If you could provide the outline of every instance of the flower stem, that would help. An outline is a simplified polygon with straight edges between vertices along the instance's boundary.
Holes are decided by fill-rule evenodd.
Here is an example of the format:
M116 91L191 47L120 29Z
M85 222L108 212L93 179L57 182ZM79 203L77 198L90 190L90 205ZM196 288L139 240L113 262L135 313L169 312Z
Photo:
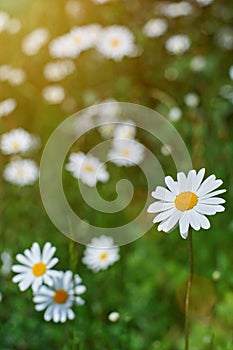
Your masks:
M186 295L185 302L185 350L188 350L189 348L189 320L190 300L190 296L193 279L193 246L192 233L192 229L190 226L188 235L189 241L189 255L190 267L189 278L188 282Z

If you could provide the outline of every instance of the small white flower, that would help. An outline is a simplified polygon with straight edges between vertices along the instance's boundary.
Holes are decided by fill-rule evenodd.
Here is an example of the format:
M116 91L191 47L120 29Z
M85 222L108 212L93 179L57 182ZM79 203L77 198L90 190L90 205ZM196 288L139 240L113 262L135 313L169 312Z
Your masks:
M12 258L11 254L7 251L3 251L1 254L1 258L2 262L1 270L2 274L7 275L10 273L12 266Z
M10 154L24 153L31 149L32 146L34 141L34 136L32 135L28 132L23 129L19 128L18 129L14 129L2 135L0 141L0 148L3 154L9 155Z
M108 160L114 163L119 166L127 166L125 167L133 166L137 165L143 161L144 157L144 146L136 141L135 140L125 139L115 139L113 142L113 146L110 150L108 154Z
M110 266L120 259L119 252L119 247L115 247L114 244L113 238L111 237L106 236L102 235L101 237L95 238L92 239L89 246L86 247L82 261L86 266L94 272L97 272L101 270L105 270Z
M130 120L128 120L124 122L119 124L115 127L114 135L113 135L115 139L134 139L134 138L136 134L136 126L134 122Z
M95 24L91 24L91 25L84 26L82 27L78 27L71 29L70 34L69 34L74 44L74 48L76 51L76 57L83 51L91 48L94 47L99 36L101 29L100 25Z
M19 186L32 185L38 178L39 174L39 170L37 165L34 161L27 159L18 159L12 161L8 164L6 166L3 173L3 176L5 180L13 184L15 184Z
M70 60L66 60L62 61L58 61L49 63L44 67L44 74L45 78L49 81L55 82L59 81L63 79L67 76L73 73L75 69L75 67L74 63Z
M43 283L45 283L49 285L53 285L53 278L61 274L57 271L51 269L58 263L58 258L53 257L55 253L56 249L50 242L45 243L42 252L39 245L36 241L32 245L31 249L25 249L24 254L17 254L16 257L17 261L21 264L13 265L12 269L13 272L17 273L12 279L14 283L19 283L19 290L24 291L31 286L34 292L37 291L39 286Z
M205 172L205 169L201 169L197 174L195 170L190 170L187 176L182 172L177 174L177 181L175 181L169 176L165 176L165 182L168 188L168 189L161 186L156 187L155 191L152 192L152 195L157 201L150 205L147 211L150 213L155 213L157 214L153 221L155 223L159 222L158 231L170 232L179 222L180 235L185 239L186 237L187 239L189 226L195 230L206 229L210 229L210 223L206 216L207 215L214 215L218 212L222 212L226 209L221 204L225 203L225 200L216 196L225 192L226 189L214 191L223 184L222 180L218 180L215 175L210 175L204 182L203 180Z
M69 34L65 34L63 35L58 37L53 40L49 45L49 51L51 56L55 58L75 58L77 54L77 50L75 50L75 47L74 42Z
M104 57L111 58L118 61L122 59L125 56L130 56L133 52L135 47L134 42L134 36L132 32L127 28L123 26L114 25L103 29L100 33L99 38L97 42L97 49Z
M81 152L76 153L71 153L69 158L69 162L66 166L66 169L71 172L74 177L81 180L84 183L91 187L95 187L98 181L102 182L106 182L109 178L109 174L106 169L105 165L99 161L99 159L91 155L86 155Z
M203 70L206 66L206 61L205 57L201 56L197 56L193 57L190 63L190 67L192 71L197 72L199 72Z
M225 26L221 28L221 29L217 31L216 35L216 39L218 46L226 50L232 50L233 48L233 28L229 26Z
M173 109L172 107L168 113L168 117L170 121L175 122L179 120L180 120L181 116L182 118L182 113L181 109L177 107L173 107Z
M189 49L190 45L190 40L188 36L186 35L181 34L179 35L175 35L171 37L166 41L165 46L168 52L175 55L180 55L187 51Z
M156 37L160 37L162 35L166 32L168 26L166 21L162 19L151 19L144 25L143 29L143 33L148 37L152 38Z
M170 18L178 18L178 17L190 15L192 12L192 7L190 3L185 1L180 1L182 2L175 3L165 2L161 4L158 6L160 13Z
M0 103L0 118L3 117L7 116L15 110L17 104L15 100L11 98L5 100L1 102Z
M36 311L41 311L46 309L44 316L44 320L48 322L52 320L56 323L60 322L63 323L68 320L72 320L76 317L71 307L75 304L82 305L86 302L80 297L86 290L86 287L80 283L83 281L77 273L73 278L73 273L69 270L64 272L59 272L59 276L52 276L52 280L51 287L46 286L42 285L35 294L33 301L36 305L35 306Z
M108 319L110 322L114 322L113 323L118 321L120 318L120 314L117 312L112 312L108 315Z
M26 55L31 56L36 55L40 50L47 42L49 38L49 33L47 29L43 28L37 28L25 37L24 38L22 42L22 50Z
M6 29L8 25L9 20L10 20L9 16L6 12L0 11L0 33Z
M214 0L196 0L196 1L199 5L205 7L203 6L207 6L211 4Z
M188 93L188 94L184 96L184 101L187 106L191 108L194 108L198 106L200 101L200 100L199 96L195 93Z
M7 24L6 30L11 34L15 34L19 32L22 26L20 21L18 19L14 18L13 18L9 20Z
M48 86L43 89L42 94L45 100L50 104L59 104L64 100L65 96L65 91L63 87L59 85L50 85L52 86Z
M18 68L12 68L9 73L8 75L8 79L7 79L10 84L14 86L20 85L24 82L26 78L26 74L25 73L22 69Z

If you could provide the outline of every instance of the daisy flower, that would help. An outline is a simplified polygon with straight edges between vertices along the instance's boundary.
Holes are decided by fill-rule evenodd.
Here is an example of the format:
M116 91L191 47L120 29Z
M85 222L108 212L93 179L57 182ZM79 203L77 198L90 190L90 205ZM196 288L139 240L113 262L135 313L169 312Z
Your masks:
M145 35L150 38L152 38L159 37L165 33L168 27L167 23L165 20L161 19L151 19L144 25L143 30L144 35Z
M73 73L75 69L75 64L70 60L63 60L65 61L61 61L51 62L47 64L46 65L43 72L45 77L48 81L56 82L61 80L65 78L67 76Z
M5 180L13 184L15 184L19 186L32 185L38 178L39 174L39 170L37 165L33 160L25 159L19 159L11 161L8 165L7 163L3 173L3 176Z
M110 150L108 154L108 160L114 163L119 166L125 166L127 167L137 165L143 161L144 157L144 146L136 141L135 140L125 139L115 139L113 142L113 146Z
M95 238L92 239L90 244L91 245L86 247L82 261L86 266L94 272L97 272L101 270L106 270L109 266L114 264L114 263L120 259L119 252L119 247L114 247L114 242L112 237L110 237L102 235L101 237Z
M0 102L0 118L3 117L7 116L15 110L17 104L15 100L11 98L9 98L5 100Z
M65 272L60 272L59 276L55 277L52 277L52 283L51 287L42 285L35 294L33 300L36 305L35 306L36 311L41 311L46 309L44 316L44 321L50 321L52 320L56 323L60 322L63 323L67 321L67 319L71 320L75 318L75 315L71 307L75 304L79 305L83 305L85 302L80 296L86 291L86 287L81 284L82 280L78 274L73 276L72 272L69 270Z
M130 121L127 121L118 125L115 127L114 136L115 139L134 139L134 138L136 134L136 126L134 122L129 120Z
M20 264L12 266L12 271L18 273L13 278L13 283L19 283L19 290L24 291L31 286L34 292L38 289L38 288L43 282L49 285L53 285L53 277L58 276L60 272L50 269L59 262L57 257L53 257L55 253L56 249L50 242L46 242L41 253L39 244L35 241L32 245L31 249L25 249L24 254L17 254L16 259Z
M27 152L32 146L34 142L34 136L33 136L22 128L17 128L19 129L14 129L9 132L6 133L1 136L0 144L0 148L3 154L9 155L10 154L14 154Z
M190 45L190 40L188 36L180 34L181 35L175 35L171 37L166 41L165 46L167 50L170 54L179 55L183 54L184 53L189 49Z
M22 51L28 56L32 56L37 54L40 50L47 42L49 39L49 33L47 29L45 28L37 28L25 37L24 38L22 42Z
M182 172L177 174L177 181L175 181L169 176L165 177L165 182L168 188L168 189L158 186L152 194L152 196L157 200L148 207L148 212L157 214L153 221L155 223L159 222L158 231L170 232L179 222L180 235L185 239L186 237L187 239L189 226L196 230L200 230L200 228L207 229L210 227L210 223L206 216L207 215L214 215L218 212L224 211L225 209L221 204L225 203L225 200L216 196L225 192L225 189L215 191L217 188L223 184L222 180L216 179L215 175L211 175L203 182L205 171L204 167L198 173L194 170L190 170L187 176Z
M48 86L43 89L42 92L43 97L46 101L47 103L52 104L59 104L64 100L65 96L65 91L63 87L58 85L51 85L53 86Z
M76 153L71 153L69 158L69 162L66 166L66 169L71 172L74 177L81 180L84 183L91 187L94 187L98 181L102 182L106 182L109 178L109 174L106 169L105 165L99 161L99 159L91 155L86 155L81 152Z
M49 45L49 50L51 57L58 58L75 58L77 55L77 50L75 49L75 45L69 33L67 34L65 34L54 39Z
M102 30L99 36L99 40L97 42L97 50L103 55L108 58L111 58L115 60L121 60L125 56L131 56L135 48L134 43L134 36L132 32L127 28L122 26L114 25Z

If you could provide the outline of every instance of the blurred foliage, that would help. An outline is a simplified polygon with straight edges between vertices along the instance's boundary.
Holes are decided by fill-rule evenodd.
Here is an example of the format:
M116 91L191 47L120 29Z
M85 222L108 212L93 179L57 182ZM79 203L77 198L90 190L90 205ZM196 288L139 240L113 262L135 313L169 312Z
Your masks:
M17 108L12 115L0 120L0 133L5 132L15 127L22 127L40 136L43 145L59 123L71 114L98 101L111 97L119 101L127 101L147 106L166 116L171 108L177 106L182 109L183 117L175 124L191 154L195 168L206 167L208 173L223 179L227 194L226 213L212 218L212 227L208 232L201 231L194 234L195 264L195 275L208 281L215 298L214 303L201 314L193 316L191 332L191 350L231 350L233 345L232 322L233 307L232 246L233 222L231 204L233 197L233 170L231 166L233 155L233 126L232 101L220 94L221 87L230 84L229 69L232 62L232 52L219 45L217 38L222 29L231 25L233 5L229 0L216 0L209 6L202 8L194 1L190 1L195 13L185 17L168 19L169 29L161 38L149 39L142 34L142 28L146 21L156 16L153 12L155 1L148 0L140 1L114 1L101 5L96 5L90 0L80 1L82 9L76 17L65 13L65 0L16 1L0 0L1 10L21 20L22 30L14 36L4 32L0 33L0 43L1 47L0 64L8 64L23 69L28 77L21 87L13 87L6 83L0 84L0 101L11 96L17 100ZM38 186L18 188L1 180L0 189L0 251L7 250L14 256L36 241L42 244L49 239L56 246L59 259L58 269L71 268L79 273L88 289L85 295L86 305L76 309L76 319L63 325L44 322L42 313L37 313L31 300L31 291L20 293L17 286L11 282L12 275L0 275L0 290L2 297L0 304L0 348L4 350L71 349L90 350L158 350L175 350L183 348L183 331L184 317L176 297L187 279L188 269L188 254L186 241L181 240L177 230L168 236L157 232L155 226L144 237L129 245L121 248L121 260L107 271L94 274L80 263L84 247L70 241L56 230L43 209ZM104 26L115 24L124 25L132 30L142 54L134 58L127 58L117 62L100 57L94 50L82 53L77 59L75 72L61 83L66 92L66 99L62 105L50 106L43 100L41 92L48 83L43 75L43 66L51 60L47 47L42 48L38 55L29 58L20 51L23 37L37 27L46 27L53 38L64 33L74 26L89 24L98 23ZM118 225L137 215L138 205L132 206L119 216L106 217L97 213L93 220L91 208L77 206L80 194L74 193L75 181L64 173L64 184L70 203L78 210L81 216L106 226ZM192 45L189 51L182 56L172 56L165 51L164 44L168 37L178 33L185 33L192 39ZM162 146L146 137L145 142L157 155L167 174L174 173L170 158L163 157L157 150ZM115 183L125 170L119 168L106 188L100 184L100 190L105 198L115 195ZM126 175L135 182L136 190L145 191L145 180L139 170L129 170ZM207 65L203 71L198 73L190 70L190 60L197 55L205 56ZM201 98L198 108L191 108L184 104L184 95L194 91ZM81 150L86 151L91 145L98 142L98 134L92 134ZM118 311L121 316L119 322L111 323L107 317L111 311ZM222 274L217 282L212 277L214 270ZM1 170L8 160L0 154ZM204 303L201 287L197 299L199 303ZM176 78L165 78L169 71L175 72Z

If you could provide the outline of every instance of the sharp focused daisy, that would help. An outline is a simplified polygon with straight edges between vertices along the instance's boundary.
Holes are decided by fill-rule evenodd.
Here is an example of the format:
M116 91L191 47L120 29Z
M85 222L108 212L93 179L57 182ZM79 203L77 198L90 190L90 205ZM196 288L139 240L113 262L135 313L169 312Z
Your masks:
M23 129L19 128L18 129L14 129L9 132L6 133L1 136L0 144L0 148L3 154L12 154L23 153L29 150L32 146L34 142L34 136L29 133Z
M13 282L19 283L19 290L24 291L31 286L34 292L43 282L49 285L53 285L53 280L52 278L57 276L61 273L51 269L58 263L58 258L53 257L55 253L56 249L50 242L45 243L42 252L39 245L36 241L32 245L31 249L25 249L24 254L17 254L16 259L20 264L12 266L12 271L18 273L13 278Z
M39 288L34 297L33 300L36 304L35 308L38 312L46 309L44 316L45 321L50 321L52 320L56 323L60 322L63 323L67 321L67 319L71 320L75 318L75 314L71 308L74 304L80 305L84 305L84 300L80 296L86 291L86 287L81 284L82 280L78 274L74 275L69 270L65 272L60 272L60 276L52 278L52 286L50 287L44 285Z
M109 174L106 169L105 165L99 161L99 159L91 155L86 155L81 152L77 152L79 153L71 153L70 157L69 158L69 162L66 166L66 169L72 173L75 178L82 180L82 182L86 184L91 187L95 186L98 181L102 182L106 182L109 178Z
M225 189L217 190L216 189L223 184L222 180L216 179L215 175L212 175L203 181L205 170L203 167L198 173L194 170L190 170L187 176L182 172L177 174L177 181L175 181L169 176L165 177L165 182L168 188L168 189L158 186L152 194L152 195L156 200L156 202L150 205L147 212L157 214L153 221L155 223L159 222L158 231L170 232L179 222L179 227L180 233L183 238L187 238L189 226L196 230L200 230L200 228L207 229L210 227L210 223L206 216L207 215L214 215L218 212L222 212L226 209L221 204L225 203L225 200L216 196L225 192Z
M138 142L134 140L126 139L115 139L113 142L113 146L110 150L108 154L108 160L114 163L119 166L128 166L126 167L133 166L140 164L144 158L144 146Z
M104 236L104 235L97 238L93 238L91 241L90 246L87 246L82 261L86 266L94 272L97 272L101 270L106 270L109 266L114 264L114 263L120 259L119 252L119 247L114 247L114 242L112 237Z
M33 160L25 159L19 159L11 161L8 165L7 163L3 173L3 176L5 180L13 184L15 184L19 186L32 185L38 178L39 174L39 170L37 165Z
M122 26L114 25L102 30L99 36L99 40L97 42L97 47L98 51L108 58L111 58L115 60L121 60L125 56L131 56L135 48L134 41L134 36L132 32L127 28Z

